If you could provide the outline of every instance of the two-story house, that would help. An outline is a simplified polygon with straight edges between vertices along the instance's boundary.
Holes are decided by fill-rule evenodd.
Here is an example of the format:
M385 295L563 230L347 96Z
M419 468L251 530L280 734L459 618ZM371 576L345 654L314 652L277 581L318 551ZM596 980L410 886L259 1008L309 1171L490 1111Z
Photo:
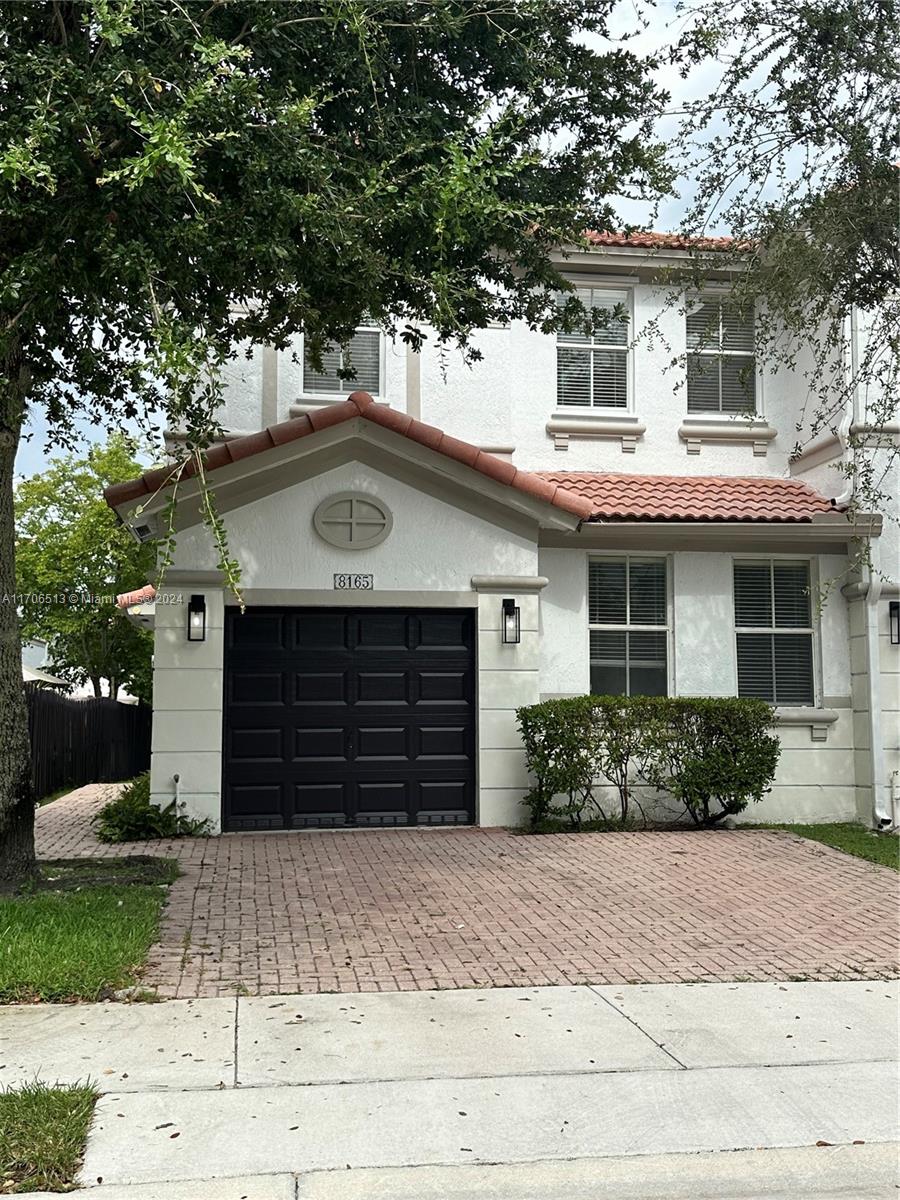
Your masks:
M137 619L155 622L152 796L162 804L177 798L225 831L364 825L516 824L528 783L516 725L516 707L547 697L588 692L762 697L774 704L782 752L775 787L751 819L896 821L900 757L900 572L894 427L872 427L861 396L835 427L811 440L803 435L805 384L756 360L754 326L730 304L727 277L673 305L658 276L690 255L678 238L605 236L590 250L570 253L563 268L593 308L620 314L592 334L548 336L516 324L479 333L483 360L471 366L428 345L417 354L373 328L361 328L350 345L354 383L339 380L337 351L316 372L304 358L302 336L290 354L263 348L233 363L223 420L229 438L208 453L208 476L243 575L244 613L224 586L192 478L179 484L177 550L160 592L131 596ZM847 515L851 493L840 469L852 431L887 468L894 513ZM168 471L163 468L108 490L108 501L143 538L158 533ZM871 566L861 564L860 545L871 546Z

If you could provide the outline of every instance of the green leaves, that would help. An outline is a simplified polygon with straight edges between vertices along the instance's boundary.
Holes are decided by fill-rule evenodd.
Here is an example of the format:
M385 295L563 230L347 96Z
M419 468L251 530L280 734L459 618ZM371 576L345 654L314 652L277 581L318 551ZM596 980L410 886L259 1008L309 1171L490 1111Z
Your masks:
M52 460L47 471L19 483L16 492L17 558L17 590L22 597L20 626L25 637L40 637L48 641L54 671L78 684L101 677L129 686L132 693L149 700L149 665L153 638L124 619L114 604L116 594L143 585L154 566L154 547L140 544L122 527L103 500L103 487L133 478L142 468L125 439L113 438L107 447L94 447L85 458L72 455Z
M674 800L682 812L697 826L712 825L762 799L773 780L780 752L779 739L770 732L774 710L763 701L743 698L675 698L632 696L584 696L544 702L516 710L526 756L526 764L536 783L524 799L532 814L532 829L553 817L564 817L577 829L585 818L607 820L605 790L613 789L618 804L617 823L626 828L637 806L643 819L648 788Z

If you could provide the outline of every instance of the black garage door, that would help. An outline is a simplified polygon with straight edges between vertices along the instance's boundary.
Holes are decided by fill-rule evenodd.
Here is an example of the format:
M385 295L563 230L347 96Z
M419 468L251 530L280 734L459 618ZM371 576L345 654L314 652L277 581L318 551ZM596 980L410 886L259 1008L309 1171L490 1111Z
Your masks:
M229 831L355 825L460 824L474 821L474 614L467 610L301 609L250 608L243 614L227 609L223 767L224 825Z

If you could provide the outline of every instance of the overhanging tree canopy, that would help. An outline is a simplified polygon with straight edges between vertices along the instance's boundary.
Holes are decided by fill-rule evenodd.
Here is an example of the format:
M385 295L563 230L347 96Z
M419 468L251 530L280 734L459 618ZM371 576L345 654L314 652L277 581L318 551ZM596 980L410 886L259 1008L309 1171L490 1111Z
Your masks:
M495 319L555 322L553 248L611 220L606 198L614 191L649 192L662 182L659 155L650 142L649 125L660 101L645 64L617 46L599 52L584 45L583 35L604 33L613 0L280 0L206 0L161 5L153 0L51 1L5 6L0 20L0 594L14 591L11 471L25 409L40 404L59 443L71 436L76 413L112 424L157 405L198 444L207 436L218 395L217 369L241 338L283 345L300 328L314 357L325 341L346 339L366 312L416 345L426 323L439 338L465 345L470 330ZM28 868L33 855L26 737L15 610L0 605L0 879Z

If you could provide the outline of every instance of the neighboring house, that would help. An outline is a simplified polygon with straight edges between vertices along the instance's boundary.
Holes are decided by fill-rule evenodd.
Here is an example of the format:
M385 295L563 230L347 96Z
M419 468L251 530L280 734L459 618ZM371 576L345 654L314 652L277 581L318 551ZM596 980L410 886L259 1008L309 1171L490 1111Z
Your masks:
M851 427L888 464L897 427L872 427L861 396L835 429L810 441L803 436L805 386L800 375L770 374L754 360L754 329L729 307L725 279L685 305L667 306L653 276L689 256L678 239L610 237L567 258L565 270L597 307L623 305L631 320L593 338L542 335L516 323L477 335L484 360L470 367L427 346L419 355L362 327L351 345L355 383L338 381L336 353L319 374L288 354L265 348L233 365L223 420L231 439L209 451L209 474L242 574L244 614L224 588L191 481L180 485L177 552L160 596L144 591L126 600L142 620L156 620L152 794L162 804L178 793L190 811L230 830L410 824L516 824L527 781L514 710L545 697L594 692L763 697L775 704L782 754L774 789L748 816L756 820L895 820L900 762L900 652L888 625L897 606L900 550L896 520L845 511L851 497L839 470ZM108 501L142 538L155 534L166 498L163 469L107 490ZM873 570L859 564L857 538L872 546ZM652 318L668 345L638 336Z

